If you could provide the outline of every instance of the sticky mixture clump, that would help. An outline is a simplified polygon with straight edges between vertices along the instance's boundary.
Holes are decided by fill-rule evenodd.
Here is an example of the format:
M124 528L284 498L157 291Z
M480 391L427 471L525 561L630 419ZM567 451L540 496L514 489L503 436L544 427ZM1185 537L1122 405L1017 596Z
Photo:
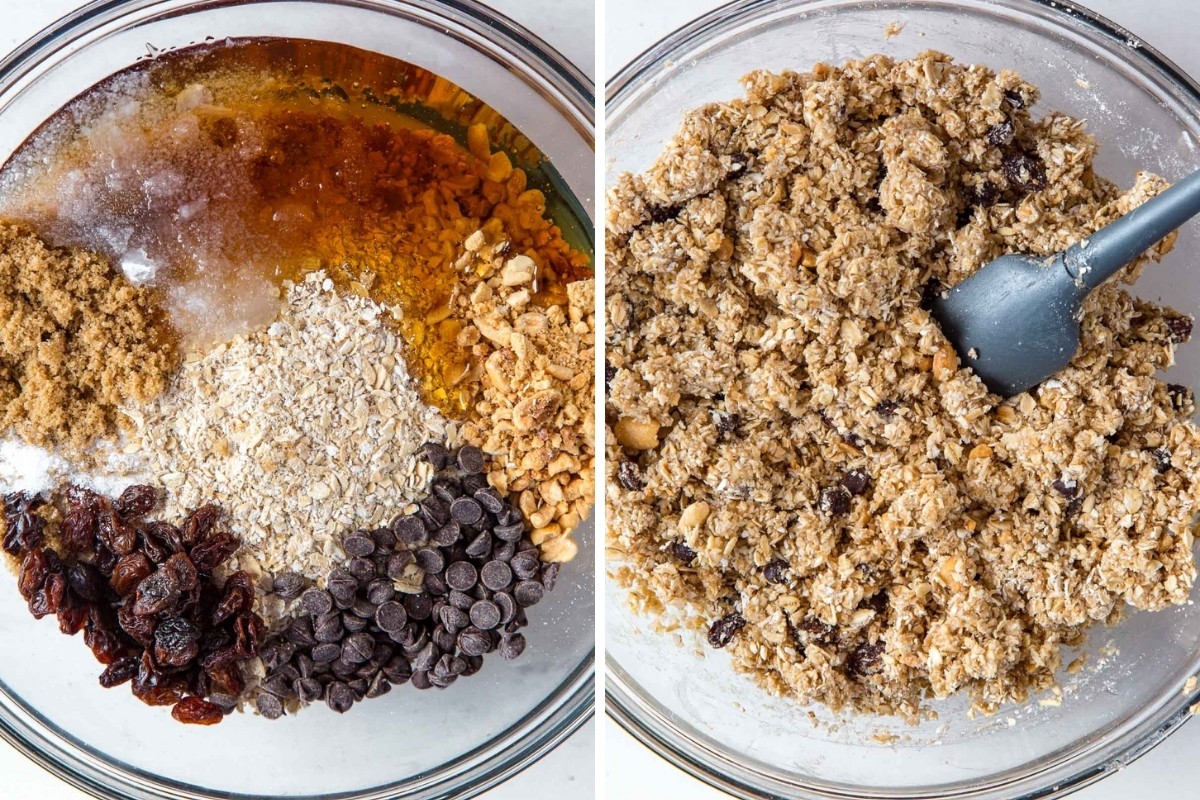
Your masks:
M207 500L228 511L231 532L243 542L230 567L247 571L256 578L291 571L310 579L322 578L344 559L340 540L347 528L380 526L425 492L434 469L419 456L422 443L450 438L453 428L436 409L424 403L404 363L402 341L386 321L386 311L369 299L336 292L331 280L318 271L297 284L286 283L280 317L269 326L187 360L169 391L152 404L124 409L134 423L128 450L137 457L133 466L167 488L166 512L176 515Z
M52 249L34 235L15 226L0 223L0 432L12 430L32 444L84 450L98 437L116 432L119 406L126 402L147 402L162 393L177 362L168 327L157 314L147 291L131 286L100 257L81 250Z
M533 529L530 536L548 562L572 561L579 549L569 535L589 514L594 498L594 279L570 281L565 288L565 302L539 302L539 265L527 255L508 255L511 245L492 227L468 236L455 266L472 281L450 304L455 315L465 321L457 341L482 367L476 390L478 420L463 425L462 438L494 456L489 469L489 482L500 491L517 497L521 510Z
M622 176L610 194L608 222L607 505L614 573L639 609L674 625L669 606L771 692L871 712L918 715L926 698L968 691L985 711L1054 685L1063 645L1080 642L1087 626L1115 618L1124 606L1154 610L1185 602L1196 575L1190 527L1200 490L1200 447L1192 390L1156 378L1191 332L1191 317L1133 298L1123 287L1174 244L1171 236L1089 297L1082 314L1082 346L1070 366L1035 390L1004 401L959 362L921 302L924 294L952 286L1006 251L1049 255L1086 236L1166 188L1162 178L1141 173L1127 192L1092 172L1098 145L1080 121L1059 113L1030 116L1039 91L1014 73L956 64L946 55L928 52L905 62L879 56L804 73L750 73L745 98L695 109L648 173Z

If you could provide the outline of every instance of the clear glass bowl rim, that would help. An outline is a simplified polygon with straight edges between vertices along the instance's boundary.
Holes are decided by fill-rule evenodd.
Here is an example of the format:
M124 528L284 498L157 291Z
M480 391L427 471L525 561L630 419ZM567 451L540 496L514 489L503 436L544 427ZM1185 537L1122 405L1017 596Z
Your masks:
M804 791L803 797L836 800L890 800L894 798L938 800L927 793L900 792L872 795L846 793L796 781L786 783L743 766L719 750L679 729L651 698L640 693L632 679L611 654L605 654L605 713L632 737L687 774L719 790L743 800L778 800ZM1156 725L1130 728L1112 742L1102 742L1066 760L1027 770L1018 778L942 796L962 799L1003 797L1012 800L1040 800L1063 797L1093 783L1144 755L1181 727L1191 716L1190 708L1200 700L1200 691L1177 696L1174 710ZM689 22L656 42L615 73L605 86L606 119L613 116L651 80L684 62L684 55L764 13L829 4L827 0L732 0ZM1139 41L1135 57L1163 74L1193 107L1200 107L1200 84L1164 55L1116 23L1070 0L978 0L979 5L997 4L1035 24L1035 11L1069 20L1115 42ZM872 0L847 0L837 3L838 8L879 6ZM930 4L954 6L958 0L932 0ZM1035 782L1044 775L1041 787L1030 789L1026 783ZM1007 789L1018 794L999 794Z
M362 792L323 796L320 800L391 800L395 798L474 797L520 773L553 750L592 718L595 708L595 653L594 648L559 686L523 719L479 748L433 770L397 784ZM588 141L594 142L596 100L592 82L559 51L512 19L474 0L299 0L303 2L351 7L387 14L409 14L425 19L442 18L452 20L505 54L543 84L538 90L556 95L551 102ZM44 769L75 788L102 800L233 800L234 795L205 793L121 768L90 748L79 746L39 715L25 713L0 689L0 738ZM277 0L94 0L36 33L0 61L0 96L54 55L107 25L115 24L136 13L176 15Z

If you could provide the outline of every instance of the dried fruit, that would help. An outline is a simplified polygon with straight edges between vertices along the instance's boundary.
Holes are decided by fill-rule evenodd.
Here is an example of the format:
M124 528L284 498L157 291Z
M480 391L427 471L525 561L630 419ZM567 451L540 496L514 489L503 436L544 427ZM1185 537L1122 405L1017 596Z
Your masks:
M113 590L121 597L125 597L133 593L144 580L154 572L154 568L150 561L144 554L135 552L121 558L114 566L110 583Z
M122 517L129 519L139 517L148 513L158 505L158 497L157 492L153 487L144 485L133 485L126 488L119 498L113 504L113 509Z
M714 622L710 628L708 635L708 642L715 648L722 648L729 644L737 633L746 625L746 621L739 612L732 612Z
M185 698L177 703L172 710L172 717L183 724L208 725L213 725L221 722L224 716L224 711L215 704L194 696Z

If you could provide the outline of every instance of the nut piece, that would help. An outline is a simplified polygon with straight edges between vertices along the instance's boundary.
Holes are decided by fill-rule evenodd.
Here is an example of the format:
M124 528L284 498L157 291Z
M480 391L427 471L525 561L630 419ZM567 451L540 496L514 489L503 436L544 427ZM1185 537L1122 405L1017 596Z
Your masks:
M648 450L657 447L659 443L658 434L661 426L654 422L645 422L630 418L622 418L615 425L614 432L618 441L626 448L632 450Z
M936 353L933 358L932 372L934 379L940 382L948 380L953 377L958 368L958 357L952 346L948 343L943 343Z
M543 543L540 548L543 561L564 563L573 560L578 553L578 545L568 536L560 536Z
M689 505L682 513L679 522L680 528L685 530L698 528L703 525L710 515L710 507L708 503L704 501L697 501Z

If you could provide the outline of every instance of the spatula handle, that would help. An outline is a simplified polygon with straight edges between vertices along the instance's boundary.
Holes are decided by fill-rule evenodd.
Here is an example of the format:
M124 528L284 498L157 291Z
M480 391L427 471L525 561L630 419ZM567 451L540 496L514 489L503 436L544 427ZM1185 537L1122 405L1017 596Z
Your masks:
M1095 288L1186 221L1200 213L1200 171L1197 171L1168 189L1064 252L1064 265L1071 276L1089 288Z

